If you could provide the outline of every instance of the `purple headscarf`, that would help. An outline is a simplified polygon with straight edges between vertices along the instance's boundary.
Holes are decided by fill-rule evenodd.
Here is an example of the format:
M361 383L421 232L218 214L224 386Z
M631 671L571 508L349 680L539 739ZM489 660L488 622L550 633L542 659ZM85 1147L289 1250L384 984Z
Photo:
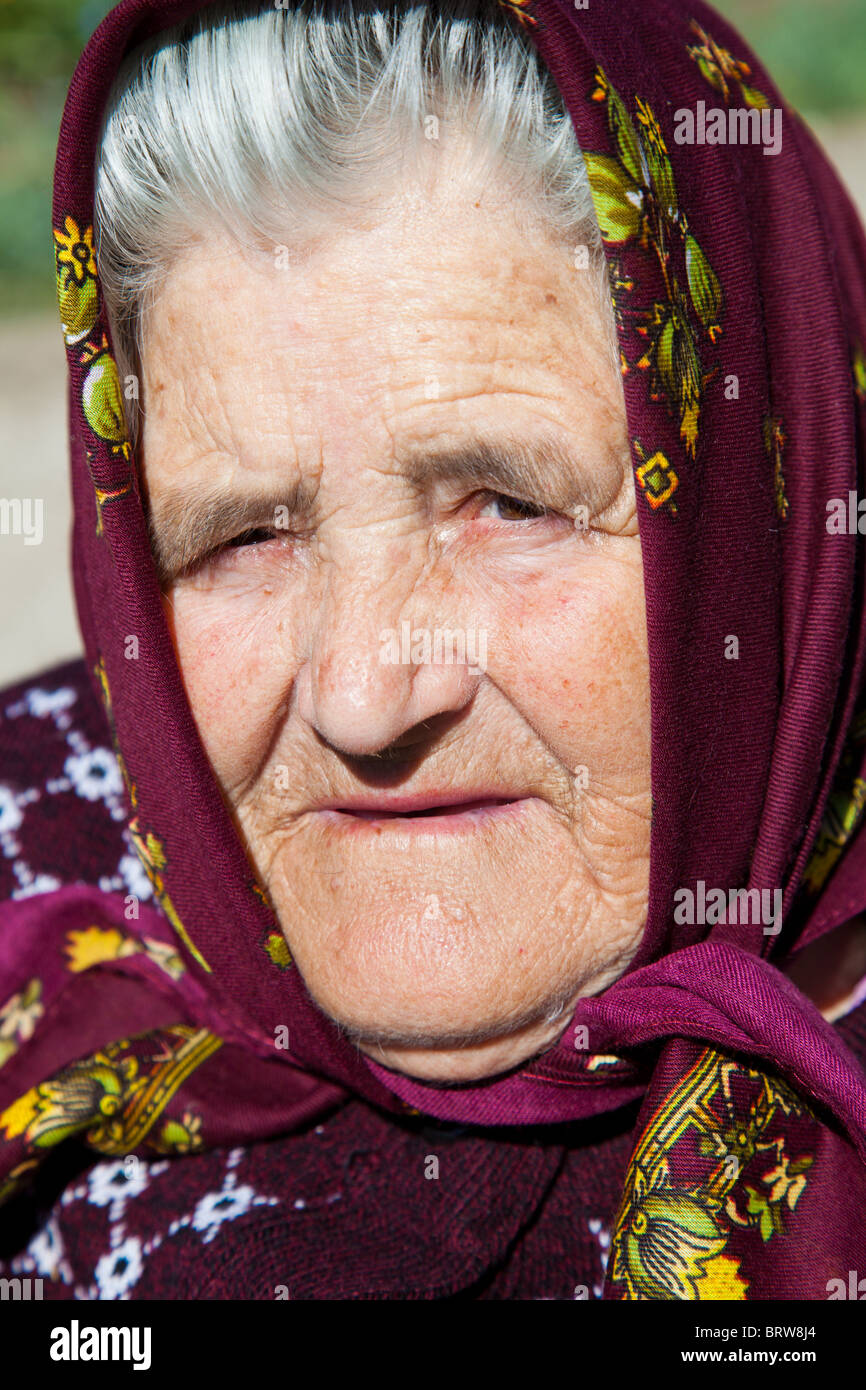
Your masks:
M60 307L68 353L76 595L88 659L108 719L129 798L130 828L157 903L127 921L124 899L82 885L0 906L0 1007L13 1000L23 1022L0 1058L0 1196L16 1192L50 1146L75 1133L101 1154L184 1154L194 1147L246 1142L301 1126L348 1092L394 1114L408 1110L474 1125L538 1125L585 1118L643 1098L607 1272L606 1298L824 1298L828 1278L866 1264L866 1234L845 1215L866 1205L866 1077L832 1026L771 961L783 959L866 909L866 841L858 826L866 791L866 743L860 711L866 618L858 535L839 522L832 501L860 491L866 433L866 243L854 209L826 159L737 34L699 0L630 0L578 9L568 0L506 4L531 37L564 98L585 156L606 250L619 335L644 568L651 674L653 807L649 909L640 951L625 975L599 996L582 1000L558 1044L515 1073L459 1088L436 1087L393 1074L360 1055L309 997L230 820L187 703L163 612L92 247L94 161L105 102L122 57L143 39L207 8L207 0L122 0L90 39L71 83L58 145L53 212ZM781 896L782 915L770 931L717 906L740 889ZM274 1022L289 1023L291 1050L274 1049ZM125 637L139 635L139 660L125 661Z

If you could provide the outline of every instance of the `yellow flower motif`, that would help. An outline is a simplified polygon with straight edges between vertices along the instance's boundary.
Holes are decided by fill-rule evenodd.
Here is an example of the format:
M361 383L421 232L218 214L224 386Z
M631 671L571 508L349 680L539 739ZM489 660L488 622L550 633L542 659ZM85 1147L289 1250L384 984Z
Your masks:
M638 1165L629 1205L613 1239L614 1278L625 1283L631 1299L699 1299L697 1283L706 1277L710 1263L723 1253L727 1238L717 1221L713 1208L707 1199L675 1189L668 1184L666 1169L660 1165L649 1178Z
M687 45L687 53L697 64L702 74L709 84L721 92L726 103L730 103L733 95L732 86L738 84L744 100L748 106L758 108L769 107L770 103L765 94L747 84L745 80L751 77L751 69L745 62L735 59L729 51L716 43L697 21L692 20L690 26L701 42L696 45Z
M67 933L66 953L69 958L69 970L74 973L79 973L101 963L129 956L140 950L139 944L116 928L106 929L94 926L80 931L73 930Z
M37 1088L33 1088L20 1097L8 1107L0 1116L0 1127L5 1133L5 1137L11 1140L25 1132L37 1116L39 1096Z
M163 1127L158 1142L153 1146L162 1152L174 1152L183 1154L202 1148L201 1127L201 1117L186 1110L181 1121L168 1120Z
M91 1136L91 1141L119 1136L122 1128L118 1114L126 1098L131 1095L138 1069L136 1058L128 1058L115 1067L104 1053L98 1052L92 1058L64 1069L56 1077L33 1088L10 1105L0 1116L0 1126L10 1139L23 1133L28 1143L41 1147L50 1147L96 1122L97 1128Z
M287 945L281 933L275 932L269 935L265 944L266 951L273 963L283 969L287 969L293 962Z
M591 99L597 101L607 101L610 90L610 85L606 74L603 69L599 66L596 70L594 78L596 84L591 94Z
M739 1274L740 1262L737 1258L721 1254L705 1262L703 1276L695 1280L694 1287L697 1299L701 1301L745 1301L748 1284Z
M78 224L70 215L65 218L65 233L55 228L53 233L56 244L56 253L58 269L65 272L67 286L73 279L80 287L88 277L96 279L96 265L93 244L93 228L89 226L82 234Z
M144 938L144 950L147 955L161 969L173 979L178 980L185 972L185 967L181 958L171 945L149 938Z
M24 990L12 996L0 1010L0 1039L24 1041L32 1037L37 1021L45 1011L40 1001L41 983L37 977L28 983Z
M27 1144L40 1149L50 1148L79 1133L87 1145L103 1154L126 1155L134 1152L189 1074L223 1045L221 1039L205 1030L175 1024L154 1034L151 1055L143 1058L128 1053L136 1039L117 1042L83 1060L73 1063L19 1097L0 1115L0 1134L10 1139L23 1135ZM176 1137L196 1148L198 1126L191 1115L185 1114Z
M795 1206L807 1183L807 1179L804 1173L793 1174L789 1173L789 1159L785 1154L781 1154L777 1166L763 1175L762 1182L766 1184L773 1183L768 1196L768 1202L774 1203L784 1199L790 1210L794 1210Z
M636 97L637 117L639 123L645 131L648 144L655 148L662 154L668 155L667 149L660 126L649 104L639 97Z
M66 951L69 958L69 971L79 973L101 963L128 957L134 954L144 953L162 970L174 979L179 979L185 970L182 960L172 946L155 939L145 937L141 943L116 928L105 929L93 926L84 930L68 932Z

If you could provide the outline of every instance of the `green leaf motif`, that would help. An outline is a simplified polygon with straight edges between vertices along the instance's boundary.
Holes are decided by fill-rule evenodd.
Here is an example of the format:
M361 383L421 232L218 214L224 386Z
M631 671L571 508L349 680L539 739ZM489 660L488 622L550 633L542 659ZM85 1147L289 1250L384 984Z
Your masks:
M617 159L604 155L585 153L584 157L591 191L602 235L605 241L614 244L624 244L637 234L643 207L643 193Z
M696 340L683 309L676 302L668 305L656 304L654 314L654 331L650 345L637 364L641 368L651 368L653 394L662 393L670 411L679 417L681 436L689 453L694 457L697 439L701 394L701 366ZM677 300L680 292L675 284Z
M700 321L712 340L721 331L720 322L724 305L723 292L718 278L695 237L689 232L685 240L685 254L688 283L692 302Z
M187 1131L183 1125L173 1120L169 1120L163 1127L160 1138L165 1147L176 1148L190 1139Z
M766 1243L773 1235L783 1233L784 1225L779 1205L770 1203L765 1195L748 1186L746 1190L748 1195L747 1210L749 1214L758 1217L758 1227L762 1240Z
M85 378L82 390L82 402L84 413L91 427L98 436L112 443L120 443L125 439L126 431L119 378L113 357L103 352L93 362Z
M741 84L741 90L743 99L747 106L758 109L769 109L770 105L770 101L766 95L760 91L751 87Z
M678 214L676 186L673 171L660 125L649 103L638 97L636 101L639 138L644 157L644 164L648 179L663 214L671 220L675 220Z
M725 85L716 65L701 56L696 59L699 69L704 77L716 90L725 91Z
M680 1231L700 1241L716 1242L720 1234L719 1227L708 1209L690 1197L679 1193L651 1195L644 1199L641 1208L650 1222L655 1220L668 1221Z
M609 127L616 144L621 162L636 184L640 184L642 180L642 162L637 133L623 101L617 92L611 87L608 92L608 100L607 104Z
M646 150L647 160L651 184L662 209L670 217L677 217L677 196L673 171L668 156L655 145L650 144Z
M70 344L76 342L92 330L98 315L98 294L96 281L89 277L79 286L74 277L65 272L58 280L58 300L63 333Z
M790 1162L788 1170L791 1174L796 1176L806 1172L812 1165L814 1160L812 1156L803 1156L798 1159Z

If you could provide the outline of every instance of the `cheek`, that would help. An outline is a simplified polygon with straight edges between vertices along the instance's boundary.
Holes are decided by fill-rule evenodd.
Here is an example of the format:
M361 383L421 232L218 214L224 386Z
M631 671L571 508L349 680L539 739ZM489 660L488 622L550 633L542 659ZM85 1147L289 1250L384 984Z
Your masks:
M284 717L294 675L292 660L292 615L289 606L270 595L204 591L178 586L165 609L174 638L182 678L199 733L217 776L225 789L232 790L255 774L265 758L276 727Z
M639 563L596 557L580 557L573 565L552 574L525 575L523 583L501 587L489 638L488 675L564 764L572 770L583 765L609 775L632 770L637 760L649 761L649 681L643 582Z
M643 584L639 560L581 555L567 565L550 566L549 557L456 570L449 588L449 621L459 608L463 622L486 636L486 674L505 700L563 764L572 770L581 765L612 776L649 756L649 688ZM215 589L178 585L166 609L187 694L203 743L219 780L230 794L261 772L280 729L300 666L299 649L306 608L287 591L267 593L259 586Z

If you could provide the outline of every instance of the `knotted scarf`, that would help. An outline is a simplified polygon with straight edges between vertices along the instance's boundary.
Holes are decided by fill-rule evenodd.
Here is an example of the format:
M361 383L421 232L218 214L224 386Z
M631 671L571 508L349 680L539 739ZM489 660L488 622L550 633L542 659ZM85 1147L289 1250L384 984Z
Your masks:
M172 1156L298 1130L347 1095L396 1115L408 1111L474 1126L538 1126L580 1120L643 1098L612 1241L603 1296L614 1299L827 1298L830 1281L866 1267L866 1076L833 1027L775 965L866 909L866 843L859 820L866 793L866 604L857 520L866 434L866 244L855 211L826 157L737 34L699 0L629 0L579 7L570 0L518 0L504 6L537 48L567 104L583 152L605 246L619 340L643 557L651 675L653 808L646 932L630 969L598 997L582 999L557 1045L515 1072L466 1086L429 1086L363 1058L311 1000L234 830L190 712L167 631L93 248L94 161L105 101L123 55L150 35L207 9L206 0L122 0L90 39L71 82L58 144L52 238L69 371L74 583L89 668L102 702L128 798L129 830L154 893L142 904L84 883L7 901L0 910L0 1197L13 1198L51 1148L74 1134L98 1154ZM783 909L769 923L735 908L770 900L779 889Z

